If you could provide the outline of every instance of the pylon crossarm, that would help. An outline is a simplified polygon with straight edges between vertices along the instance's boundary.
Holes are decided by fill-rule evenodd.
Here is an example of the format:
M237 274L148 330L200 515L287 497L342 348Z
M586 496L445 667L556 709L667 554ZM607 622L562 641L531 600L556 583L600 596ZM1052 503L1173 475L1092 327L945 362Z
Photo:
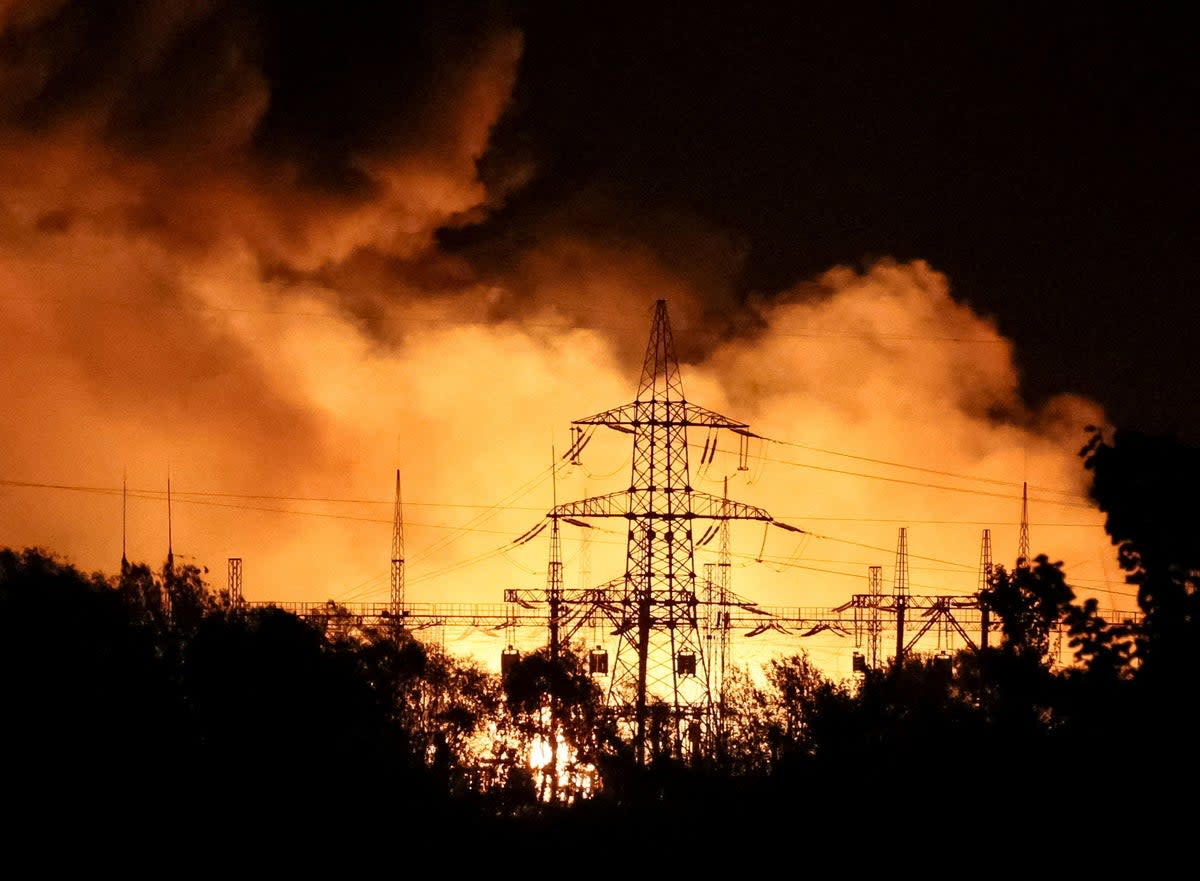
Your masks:
M606 495L564 503L555 507L547 516L572 517L627 517L627 501L628 493L623 490Z
M704 519L727 520L736 519L774 522L772 516L763 509L697 491L690 491L690 510L674 515L682 519ZM605 495L561 504L552 509L547 516L552 517L620 517L635 520L639 515L628 511L628 491L619 491Z
M949 608L977 609L979 605L977 596L923 595L912 595L905 596L905 608L913 610L929 610L933 612ZM834 608L833 611L838 612L853 608L876 609L887 612L894 612L897 608L894 597L885 595L855 594L849 601Z
M729 520L733 519L775 522L770 514L763 509L699 491L692 491L690 495L691 499L691 513L693 517L720 520Z
M698 600L699 605L732 609L737 609L756 614L766 616L772 614L766 610L761 608L757 603L739 596L730 591L726 599L704 599Z
M748 424L730 418L687 401L660 401L661 410L656 408L657 417L652 420L655 424L690 427L725 428L747 434ZM601 425L617 428L637 428L644 424L649 401L635 401L585 418L573 420L572 425Z
M566 605L597 605L608 600L610 593L605 587L580 589L572 588L563 588L560 592L559 601ZM505 588L503 601L532 609L533 604L539 604L547 601L546 590L542 588Z

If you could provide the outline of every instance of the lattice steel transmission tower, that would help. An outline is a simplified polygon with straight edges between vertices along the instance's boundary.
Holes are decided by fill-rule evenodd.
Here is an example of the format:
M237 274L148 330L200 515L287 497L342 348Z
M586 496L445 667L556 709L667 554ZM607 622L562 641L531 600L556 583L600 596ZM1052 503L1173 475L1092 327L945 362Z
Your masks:
M400 472L397 468L395 478L394 513L390 565L390 600L389 607L394 637L399 640L404 630L405 606L405 568L404 535Z
M694 490L690 483L687 431L690 427L730 430L753 438L746 424L687 402L685 398L664 299L657 302L635 401L574 422L575 426L605 426L633 435L631 478L628 490L555 506L553 515L572 518L614 517L628 522L626 568L617 598L606 608L618 640L606 705L632 737L637 761L646 762L648 740L682 758L695 757L712 739L712 703L699 610L694 556L693 521L701 517L716 520L744 519L775 522L765 510ZM647 730L653 711L654 731Z

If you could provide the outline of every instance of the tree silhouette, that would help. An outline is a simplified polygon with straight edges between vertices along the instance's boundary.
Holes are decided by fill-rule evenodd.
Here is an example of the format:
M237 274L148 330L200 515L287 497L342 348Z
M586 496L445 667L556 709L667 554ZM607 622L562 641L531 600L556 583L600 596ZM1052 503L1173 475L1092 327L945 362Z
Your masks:
M750 669L743 665L731 665L726 671L721 691L720 724L714 759L716 770L721 773L741 777L763 777L770 773L778 759L774 720L771 711L775 695L767 688L761 687L756 683Z
M1011 573L1001 566L996 567L988 584L979 594L980 605L1000 619L1002 636L1001 650L1011 654L1030 655L1040 663L1052 663L1053 644L1051 638L1075 598L1074 590L1067 584L1061 562L1051 563L1045 554L1041 554L1028 566L1019 566Z
M0 550L0 703L4 708L3 742L5 797L29 810L50 800L69 816L95 814L98 823L112 811L107 802L121 791L133 800L166 799L170 793L161 776L170 765L173 745L186 741L185 719L168 671L161 665L154 632L138 618L101 574L85 574L45 550Z
M536 764L537 802L557 805L563 801L570 802L580 795L581 787L590 788L595 774L589 772L600 760L599 751L606 738L601 727L603 695L587 671L586 650L559 649L552 651L545 647L515 660L503 674L503 685L511 719L518 736L511 757Z
M802 652L782 659L769 660L766 672L767 680L773 690L771 704L775 709L770 730L771 748L777 762L809 756L816 748L811 736L810 723L817 710L820 701L832 686L832 682L814 665L806 653Z
M1089 492L1106 515L1105 529L1118 550L1118 560L1130 583L1138 586L1138 603L1144 615L1137 642L1137 659L1142 676L1193 680L1200 672L1200 509L1200 450L1173 437L1118 430L1110 442L1096 429L1081 453L1094 478Z
M1089 628L1081 628L1082 645L1095 650L1097 671L1114 668L1117 679L1131 678L1131 684L1106 689L1101 699L1079 701L1090 709L1102 706L1110 709L1102 718L1119 741L1121 751L1133 757L1139 772L1128 796L1138 804L1138 816L1146 829L1173 822L1173 812L1162 793L1189 791L1199 783L1191 732L1200 704L1200 495L1200 448L1168 435L1152 435L1118 428L1109 439L1095 428L1080 454L1093 477L1090 494L1106 515L1105 528L1117 550L1119 562L1129 583L1135 585L1142 617L1135 627L1120 626L1109 642L1094 639ZM1128 632L1133 631L1132 676L1120 666L1128 655Z

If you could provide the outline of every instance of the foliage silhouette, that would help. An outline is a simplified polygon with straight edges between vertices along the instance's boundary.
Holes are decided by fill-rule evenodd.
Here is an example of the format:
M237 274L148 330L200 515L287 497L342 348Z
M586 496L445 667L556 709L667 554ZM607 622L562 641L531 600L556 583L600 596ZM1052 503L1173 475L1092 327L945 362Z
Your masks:
M1174 817L1160 794L1192 791L1200 779L1193 756L1192 727L1200 707L1200 500L1200 449L1175 437L1118 429L1109 436L1095 428L1080 454L1093 478L1089 493L1106 515L1105 528L1117 550L1118 561L1129 583L1136 586L1141 619L1135 627L1120 621L1097 638L1090 627L1078 627L1081 647L1089 653L1091 677L1078 683L1076 701L1080 717L1094 717L1094 730L1106 730L1110 737L1096 738L1091 748L1099 756L1114 754L1114 744L1135 763L1138 772L1129 794L1144 825L1169 824Z
M1127 574L1127 581L1138 587L1138 603L1144 617L1137 638L1136 658L1142 677L1165 679L1169 683L1181 676L1193 681L1200 672L1200 527L1200 449L1170 437L1118 429L1110 442L1096 429L1081 454L1093 476L1090 494L1106 515L1105 528L1117 549L1120 566Z
M185 717L168 672L159 664L154 632L139 620L100 574L87 574L39 549L0 550L0 701L4 707L3 746L6 796L16 801L54 799L66 810L87 812L101 807L118 787L136 798L163 797L159 770L169 764L171 745L186 738ZM65 793L72 796L67 802L58 802Z
M514 660L502 674L511 728L516 738L515 755L535 758L538 766L534 778L536 803L554 805L572 801L593 784L596 765L603 764L602 750L614 739L603 724L603 694L588 672L585 649L575 650L563 646L553 652L546 647Z
M93 819L119 794L147 807L149 829L177 840L194 840L221 810L255 818L257 829L291 836L430 835L452 829L476 843L479 858L536 839L541 856L576 856L600 840L611 851L652 854L667 840L704 842L704 829L719 828L731 837L805 835L827 847L854 844L868 829L875 847L899 843L965 799L977 830L1009 828L1014 804L1029 818L1041 783L1059 779L1081 808L1055 821L1053 836L1083 833L1100 803L1122 827L1161 839L1173 816L1161 792L1183 792L1196 784L1190 723L1197 709L1200 453L1175 441L1119 432L1108 442L1097 432L1081 452L1121 564L1138 591L1141 621L1105 621L1092 599L1079 603L1061 564L1044 555L1009 572L999 567L979 598L1000 629L997 644L945 658L910 655L844 683L825 679L803 653L770 662L761 673L732 667L718 696L719 724L712 757L689 763L675 758L675 719L662 701L649 706L646 766L635 763L578 651L529 652L500 676L424 642L402 628L373 629L334 604L309 622L280 609L238 609L204 583L202 569L124 563L115 579L81 572L38 549L0 551L0 696L9 712L3 736L8 798ZM530 765L538 739L556 741L559 733L574 750L569 762L596 766L599 783L585 797ZM880 824L878 807L890 799L905 807ZM1061 639L1073 652L1073 664L1059 664ZM1119 781L1107 773L1114 766L1129 770Z

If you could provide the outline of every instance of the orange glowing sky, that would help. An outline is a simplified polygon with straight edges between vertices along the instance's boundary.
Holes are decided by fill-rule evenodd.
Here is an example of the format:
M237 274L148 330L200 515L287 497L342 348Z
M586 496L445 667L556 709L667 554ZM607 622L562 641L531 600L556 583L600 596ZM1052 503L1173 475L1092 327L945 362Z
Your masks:
M264 137L279 107L268 62L253 50L252 28L222 5L132 6L118 65L91 79L77 40L99 26L74 4L0 2L0 317L5 339L0 392L6 411L0 455L0 545L47 547L87 570L116 571L125 541L129 559L158 565L167 555L167 478L172 484L171 533L175 558L209 567L212 584L222 588L227 557L242 557L245 596L250 600L387 602L394 472L402 472L409 601L419 603L501 603L504 588L544 585L547 543L512 544L559 502L628 486L629 436L598 430L577 466L561 462L552 488L550 462L571 444L570 421L633 400L655 300L667 300L688 400L751 424L749 470L740 470L735 436L725 435L710 466L697 469L705 434L691 434L694 486L762 507L807 534L733 525L733 590L764 605L830 608L865 590L868 565L880 565L889 590L899 527L907 527L913 593L972 593L977 586L981 531L990 528L996 562L1011 565L1016 553L1022 482L1028 482L1031 550L1061 561L1081 596L1098 596L1101 608L1133 609L1077 455L1088 424L1106 424L1103 405L1073 393L1030 403L1023 397L1021 353L990 316L976 311L944 270L922 259L879 259L854 267L834 262L812 278L739 299L728 289L740 259L736 238L680 219L675 250L695 249L689 261L641 239L546 225L489 265L443 247L437 231L479 223L539 172L518 162L500 177L479 172L495 129L510 111L525 47L520 29L485 22L466 37L435 43L429 76L395 108L380 102L378 128L344 147L337 185L319 181L310 156ZM601 522L590 532L591 582L604 582L623 571L624 535ZM845 674L850 655L836 639L786 642ZM580 584L580 530L563 527L567 585ZM716 543L697 551L698 569L715 554ZM449 646L472 634L445 634Z

